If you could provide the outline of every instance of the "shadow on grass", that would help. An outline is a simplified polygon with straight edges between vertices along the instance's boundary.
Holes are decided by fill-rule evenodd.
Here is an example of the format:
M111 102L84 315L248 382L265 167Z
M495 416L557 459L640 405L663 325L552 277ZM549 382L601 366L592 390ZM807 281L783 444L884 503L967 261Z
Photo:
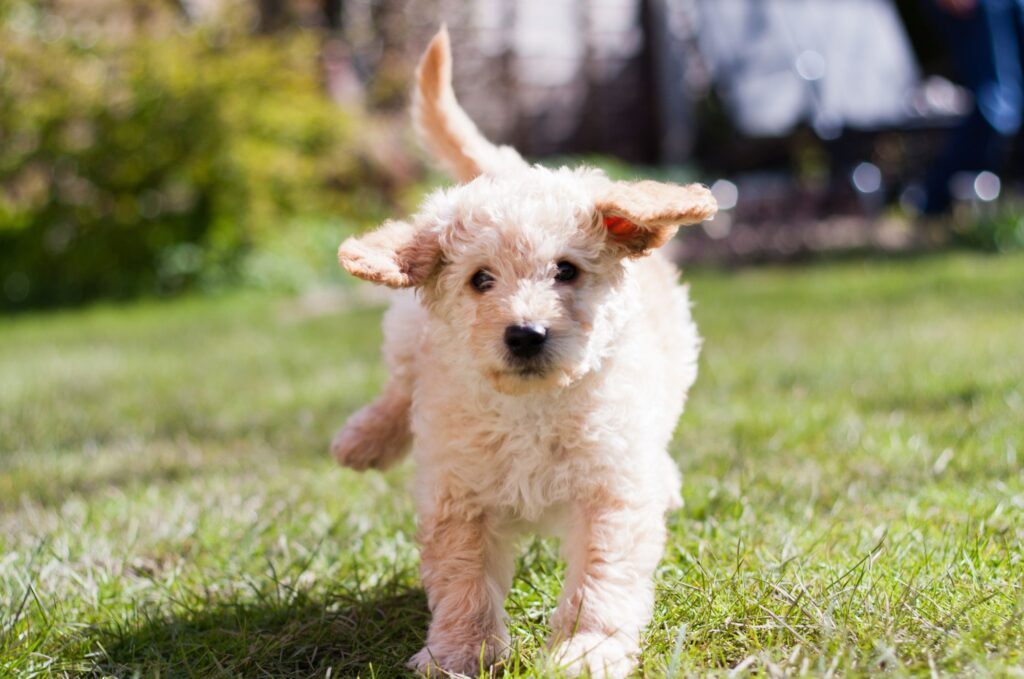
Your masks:
M286 600L269 599L254 602L198 603L178 616L150 617L142 610L101 632L94 676L229 677L410 677L403 665L422 645L428 620L424 590L391 584L367 591L335 593L316 599L298 591Z

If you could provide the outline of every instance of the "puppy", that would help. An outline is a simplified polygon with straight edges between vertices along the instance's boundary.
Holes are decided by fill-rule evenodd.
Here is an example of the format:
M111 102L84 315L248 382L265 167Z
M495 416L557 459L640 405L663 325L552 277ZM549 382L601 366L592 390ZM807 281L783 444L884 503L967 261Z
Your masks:
M612 181L596 169L552 169L528 165L514 150L489 143L459 106L452 91L449 38L444 27L432 41L418 68L413 117L422 140L461 183L428 196L417 214L342 243L339 263L356 277L403 290L384 317L384 356L391 375L380 397L354 414L334 439L331 450L341 464L355 469L386 468L412 449L422 577L432 617L425 646L408 664L419 672L474 674L500 658L509 645L503 602L512 582L516 537L534 529L560 536L568 575L551 624L551 655L566 674L624 677L636 666L641 632L653 614L653 573L664 549L666 511L679 505L680 475L666 450L696 373L700 341L677 270L654 251L672 238L679 225L697 223L715 214L716 202L704 186Z

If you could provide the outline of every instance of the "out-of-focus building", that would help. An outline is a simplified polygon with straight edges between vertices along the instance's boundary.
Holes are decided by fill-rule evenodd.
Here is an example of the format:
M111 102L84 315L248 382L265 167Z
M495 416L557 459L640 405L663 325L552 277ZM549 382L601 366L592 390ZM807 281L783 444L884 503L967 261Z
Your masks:
M748 137L781 137L806 124L827 140L845 129L872 130L913 124L941 110L926 100L922 106L919 70L899 14L891 0L501 0L471 0L449 14L455 42L457 87L467 108L495 138L513 143L535 156L566 152L605 152L633 161L681 162L688 158L695 143L694 104L713 90L735 130Z
M125 29L177 15L192 23L236 21L265 34L297 25L325 29L324 69L327 89L344 104L365 95L373 106L403 107L411 69L427 40L442 21L450 26L455 54L456 87L466 108L490 136L537 157L566 153L606 153L629 161L681 163L690 158L701 137L696 106L713 94L715 110L737 133L748 138L780 138L805 125L827 141L845 130L873 130L912 126L958 112L964 106L947 88L922 86L915 56L894 0L139 0L56 0L70 19Z

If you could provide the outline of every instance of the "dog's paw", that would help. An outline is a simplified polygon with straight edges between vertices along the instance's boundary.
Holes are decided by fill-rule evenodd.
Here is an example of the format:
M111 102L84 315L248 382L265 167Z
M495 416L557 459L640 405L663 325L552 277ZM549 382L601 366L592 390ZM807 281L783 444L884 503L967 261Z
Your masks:
M408 668L428 677L475 677L497 660L497 654L485 651L482 655L480 647L467 647L459 649L439 650L425 647L411 657L407 664Z
M352 426L346 426L339 430L332 440L330 449L333 456L340 465L359 471L363 471L374 466L378 456L378 450L367 442L365 435L359 428Z
M449 672L442 665L439 659L432 654L429 648L425 647L412 656L406 664L407 668L427 677L441 677L448 676Z
M620 638L599 633L579 633L569 639L555 643L550 652L551 661L565 676L576 677L586 674L595 678L621 679L629 676L636 664L639 649L635 645Z

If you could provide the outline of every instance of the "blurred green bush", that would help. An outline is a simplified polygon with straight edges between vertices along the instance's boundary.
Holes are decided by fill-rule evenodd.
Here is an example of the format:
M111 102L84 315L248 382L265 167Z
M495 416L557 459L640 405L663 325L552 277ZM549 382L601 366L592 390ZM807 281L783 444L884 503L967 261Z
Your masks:
M0 12L0 308L71 304L99 297L123 297L140 293L166 293L238 278L245 257L299 216L351 213L373 200L359 174L367 171L357 152L358 115L342 111L325 97L317 77L318 45L314 35L286 34L258 37L198 30L133 35L128 39L106 42L65 27L55 32L45 12Z
M976 210L969 217L953 223L954 242L972 248L992 252L1008 252L1024 249L1024 203L1018 197L1012 197L980 210Z

